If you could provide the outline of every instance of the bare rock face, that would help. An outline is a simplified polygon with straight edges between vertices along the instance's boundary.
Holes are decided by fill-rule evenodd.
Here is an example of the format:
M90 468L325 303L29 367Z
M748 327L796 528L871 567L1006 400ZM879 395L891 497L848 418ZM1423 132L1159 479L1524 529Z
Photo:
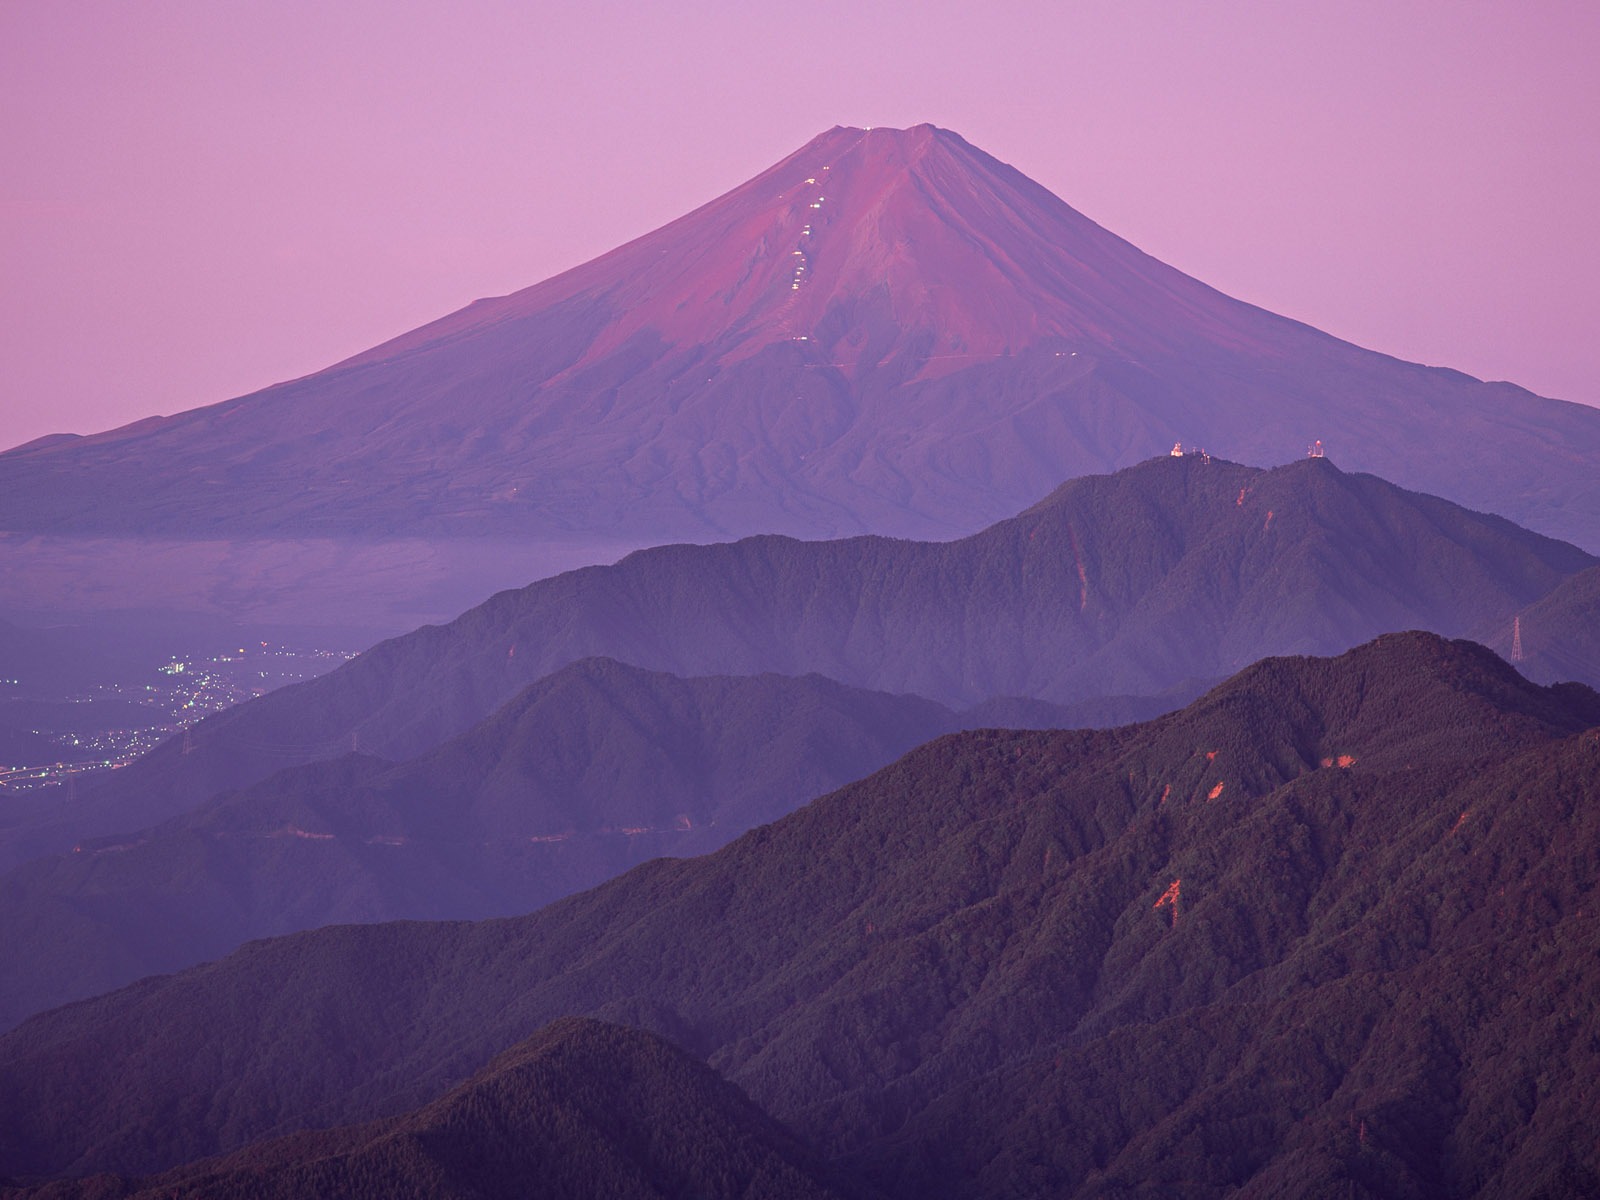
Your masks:
M869 532L935 538L969 533L1034 501L1066 477L1126 466L1183 440L1248 463L1283 463L1320 437L1341 462L1600 549L1600 411L1372 353L1227 297L1144 254L955 134L926 125L907 130L834 128L726 196L580 267L510 296L485 300L314 375L224 403L86 438L48 438L0 456L0 529L173 537L543 537L635 543L778 532L810 537Z

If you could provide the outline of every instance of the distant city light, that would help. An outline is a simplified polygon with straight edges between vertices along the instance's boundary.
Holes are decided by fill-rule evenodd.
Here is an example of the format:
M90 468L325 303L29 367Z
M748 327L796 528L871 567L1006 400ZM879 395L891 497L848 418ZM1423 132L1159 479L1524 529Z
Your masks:
M175 658L154 669L171 682L101 685L89 693L57 697L58 702L91 706L94 701L128 700L149 713L149 724L136 727L33 731L63 750L86 751L91 755L83 760L0 766L0 789L16 793L75 785L76 778L123 767L207 717L280 686L313 678L354 657L356 652L279 646L263 642L257 654L241 649L235 654L219 654L209 658Z

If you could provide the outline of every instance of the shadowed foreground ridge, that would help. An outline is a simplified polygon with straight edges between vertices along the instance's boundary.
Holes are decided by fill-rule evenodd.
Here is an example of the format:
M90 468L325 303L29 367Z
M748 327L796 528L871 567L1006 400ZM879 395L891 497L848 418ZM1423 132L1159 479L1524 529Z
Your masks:
M145 1180L102 1176L27 1193L39 1200L164 1200L176 1194L193 1200L298 1200L309 1197L385 1200L518 1200L531 1194L550 1200L654 1200L668 1195L717 1200L837 1200L792 1137L707 1067L650 1034L583 1019L565 1019L507 1051L470 1080L414 1113L353 1128L299 1134Z
M1247 669L1175 715L1114 731L955 733L702 859L657 862L528 917L470 924L344 927L249 945L225 960L42 1015L0 1039L0 1170L16 1175L96 1170L146 1173L306 1124L349 1123L419 1106L556 1017L581 1013L651 1028L704 1058L846 1174L896 1197L1179 1195L1582 1196L1600 1187L1591 1088L1599 1072L1600 696L1582 686L1535 687L1478 645L1413 633L1387 636L1334 659L1277 658Z

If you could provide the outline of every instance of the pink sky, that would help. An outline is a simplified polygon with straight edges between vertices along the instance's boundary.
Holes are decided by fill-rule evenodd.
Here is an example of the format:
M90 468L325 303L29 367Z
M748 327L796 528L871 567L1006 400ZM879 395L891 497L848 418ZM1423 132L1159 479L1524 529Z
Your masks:
M471 301L528 285L658 226L750 177L830 125L943 125L1020 169L1114 232L1222 290L1381 351L1600 404L1600 7L1587 3L1265 3L1121 0L1086 3L608 3L472 2L426 5L360 0L224 5L208 0L13 0L0 6L0 305L0 447L59 430L86 432L228 398L320 368Z

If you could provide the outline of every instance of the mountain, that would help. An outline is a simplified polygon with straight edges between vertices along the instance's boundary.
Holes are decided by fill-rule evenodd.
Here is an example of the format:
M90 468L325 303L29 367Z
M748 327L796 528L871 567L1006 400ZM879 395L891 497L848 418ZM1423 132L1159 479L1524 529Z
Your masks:
M1531 678L1546 682L1570 678L1600 685L1600 566L1578 573L1519 613L1517 627L1502 621L1493 630L1495 646L1509 657L1511 653L1519 625L1523 656L1517 667Z
M1600 411L1373 353L1225 296L1138 251L1021 174L947 131L924 125L907 130L833 128L730 193L600 258L519 292L473 305L315 374L241 398L83 438L51 438L0 454L0 530L152 537L574 537L640 544L772 532L814 537L868 532L925 538L963 535L1016 511L1065 477L1129 466L1182 440L1255 464L1283 463L1320 437L1348 464L1600 550Z
M1276 658L1252 666L1179 713L1117 731L955 733L702 859L656 862L527 917L487 922L339 927L248 945L228 959L41 1015L0 1039L0 1172L150 1171L304 1126L374 1119L421 1103L564 1013L648 1026L702 1057L849 1175L894 1197L1175 1195L1580 1196L1600 1185L1589 1090L1600 1064L1600 934L1592 917L1600 886L1600 695L1580 686L1536 687L1480 646L1411 632L1382 638L1336 659Z
M866 537L811 543L771 536L712 546L671 546L635 553L612 567L582 569L496 596L452 622L381 644L321 679L268 695L209 719L114 776L101 794L20 822L0 837L6 865L68 848L81 837L141 829L290 764L359 750L404 759L468 728L528 684L579 658L598 655L677 675L817 674L872 690L915 693L958 708L1001 695L1069 704L1107 695L1153 696L1222 677L1270 653L1334 653L1391 629L1420 627L1455 636L1510 616L1596 561L1581 551L1487 516L1310 458L1268 471L1189 454L1156 459L1113 475L1072 480L1030 509L965 540L935 544Z
M820 677L682 678L590 658L532 685L471 730L400 766L362 754L289 769L154 828L79 844L72 852L27 863L0 878L0 1030L37 1011L225 954L248 939L352 921L478 918L522 913L603 881L654 856L701 854L879 767L939 734L988 724L1073 725L1079 712L1038 702L988 705L961 715L931 701L846 687Z
M33 1190L0 1188L0 1196L46 1200L164 1200L174 1194L197 1200L296 1200L309 1196L401 1200L516 1200L534 1193L548 1200L652 1200L672 1196L758 1200L837 1200L795 1139L703 1064L650 1034L593 1021L561 1020L504 1053L471 1079L415 1112L353 1128L299 1134L147 1179L100 1177Z

